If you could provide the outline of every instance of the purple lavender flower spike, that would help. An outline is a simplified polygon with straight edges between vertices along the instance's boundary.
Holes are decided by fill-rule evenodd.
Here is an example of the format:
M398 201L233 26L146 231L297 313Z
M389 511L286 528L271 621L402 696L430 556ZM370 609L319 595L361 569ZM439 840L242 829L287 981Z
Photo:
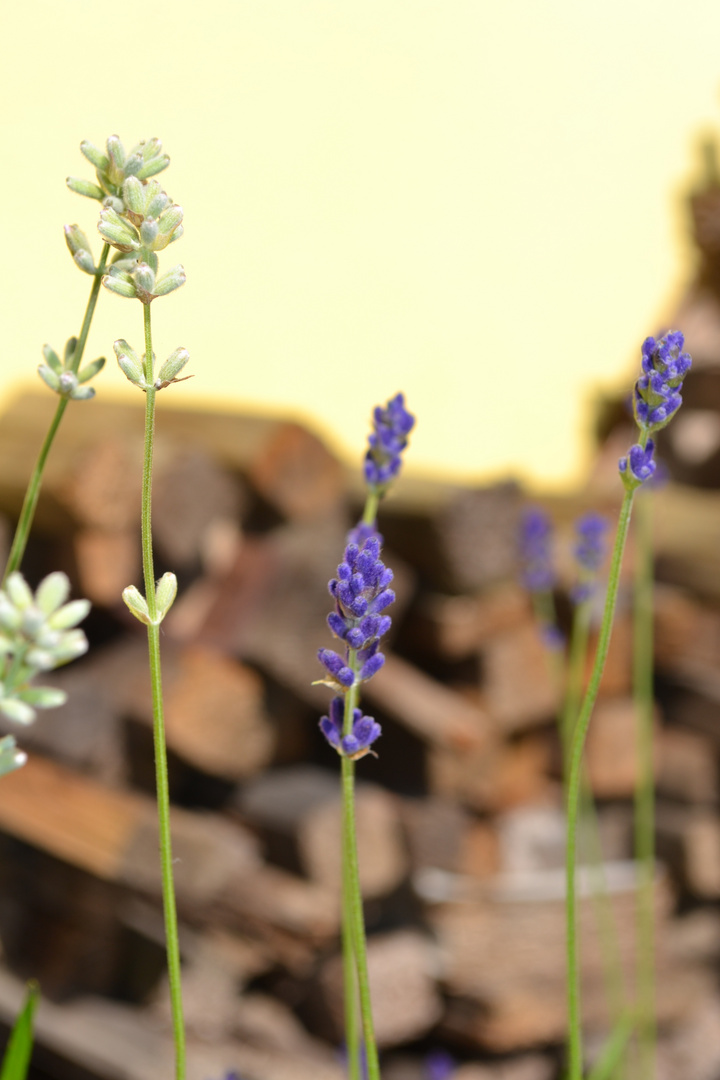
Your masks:
M543 592L552 590L555 580L551 557L551 547L552 529L550 519L544 511L538 508L529 508L523 516L520 534L520 557L523 567L523 583L530 592Z
M366 482L373 487L383 489L398 475L402 464L402 453L407 445L408 436L415 423L415 417L405 409L404 395L400 392L383 407L379 406L375 408L373 416L373 430L368 439L369 447L365 457L364 470Z
M642 369L644 374L636 381L634 392L634 413L639 427L651 433L665 426L682 404L679 388L692 363L689 353L683 352L684 338L680 331L671 331L658 340L652 337L647 338L642 346Z
M652 439L648 439L645 449L638 443L631 447L627 456L620 459L619 468L623 481L628 488L635 488L654 475L656 468L656 463L653 458L655 445Z
M608 522L601 515L591 512L579 518L576 524L577 543L573 551L578 564L581 579L571 592L571 598L577 604L589 599L593 594L596 576L604 561L606 552L606 537L608 529Z
M384 537L379 533L375 522L368 525L361 521L352 529L347 533L347 543L355 543L361 548L366 540L372 537L377 539L382 548L384 541Z
M449 1080L456 1068L456 1063L452 1056L447 1052L443 1050L435 1050L427 1054L424 1064L424 1071L426 1080Z

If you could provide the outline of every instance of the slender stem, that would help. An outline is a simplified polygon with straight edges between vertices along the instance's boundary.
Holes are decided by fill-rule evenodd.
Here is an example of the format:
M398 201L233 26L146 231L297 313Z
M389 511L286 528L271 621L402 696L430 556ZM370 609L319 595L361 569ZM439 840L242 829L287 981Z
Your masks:
M634 491L626 491L622 504L611 562L606 601L593 668L581 710L572 736L567 787L566 907L567 933L567 968L569 1080L582 1080L582 1042L580 1016L579 962L577 936L577 901L575 887L577 852L577 822L584 744L592 712L597 696L610 642L619 583L621 565L631 514Z
M626 1011L620 1019L612 1032L595 1064L588 1075L588 1080L608 1080L622 1060L622 1056L632 1033L635 1023L635 1017L631 1011Z
M639 1064L638 1080L651 1080L655 1073L656 1024L655 1020L654 917L653 891L654 879L654 785L653 762L653 561L652 538L652 493L642 492L637 504L636 521L636 564L634 598L634 648L633 681L636 712L638 759L638 773L635 794L635 853L639 873L636 917L637 981Z
M565 776L567 776L569 753L572 739L574 724L582 698L583 684L589 637L591 610L590 600L585 600L575 605L568 658L568 668L567 687L561 722L561 735Z
M373 525L376 520L379 505L382 495L374 488L369 488L367 495L364 510L361 521L366 525Z
M163 900L171 1006L176 1059L175 1080L184 1080L186 1072L185 1032L183 1014L179 942L172 862L168 773L164 725L159 625L148 625L148 641L153 709L153 726ZM153 385L153 370L150 305L144 305L145 357L146 405L141 525L143 570L146 599L151 620L157 619L151 523L151 503L156 391Z
M19 569L25 552L39 497L44 469L48 455L68 403L68 398L63 397L58 402L55 414L44 440L26 491L19 519L3 577L3 585L9 574ZM106 244L103 248L99 265L94 278L75 352L70 367L76 374L80 364L97 302L101 281L110 246Z

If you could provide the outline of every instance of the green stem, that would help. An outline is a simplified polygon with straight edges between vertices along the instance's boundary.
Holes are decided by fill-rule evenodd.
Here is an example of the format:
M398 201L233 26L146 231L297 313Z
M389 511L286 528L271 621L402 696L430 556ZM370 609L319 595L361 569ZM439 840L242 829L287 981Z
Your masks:
M182 1000L180 955L172 862L168 773L164 725L159 625L148 625L149 662L152 688L153 724L163 901L171 1006L176 1059L175 1080L184 1080L186 1073L185 1035ZM144 375L147 383L141 521L143 570L146 599L151 620L156 620L157 616L151 522L151 503L156 391L153 385L153 369L150 306L146 304L143 309L146 354Z
M566 909L567 931L567 968L569 1080L582 1080L582 1042L580 1014L579 962L577 936L577 901L575 887L577 852L577 823L584 745L592 712L597 696L609 647L619 584L621 564L629 526L634 494L634 490L627 490L622 504L611 562L606 601L593 668L581 710L573 732L567 786Z
M572 626L568 659L568 670L567 687L561 723L561 734L564 768L564 775L567 776L570 749L574 724L581 702L590 628L591 604L589 600L585 600L575 606Z
M612 1032L595 1064L588 1075L588 1080L606 1080L613 1075L614 1071L620 1063L624 1052L632 1033L635 1022L635 1018L632 1012L626 1011Z
M374 525L376 520L380 501L382 496L375 488L369 488L367 495L364 510L361 521L366 525Z
M652 497L651 492L643 492L637 504L636 521L636 564L634 598L634 645L633 682L636 711L638 762L638 774L635 795L635 853L639 874L636 918L639 1069L638 1080L651 1080L655 1073L656 1024L655 1020L654 917L653 890L654 880L654 805L653 740L653 590Z
M3 578L3 585L9 574L19 569L25 552L39 497L44 469L48 455L68 403L68 398L63 397L58 402L56 411L43 443L27 488ZM82 358L98 298L102 277L110 246L106 244L103 248L99 265L94 278L74 356L70 368L76 373Z

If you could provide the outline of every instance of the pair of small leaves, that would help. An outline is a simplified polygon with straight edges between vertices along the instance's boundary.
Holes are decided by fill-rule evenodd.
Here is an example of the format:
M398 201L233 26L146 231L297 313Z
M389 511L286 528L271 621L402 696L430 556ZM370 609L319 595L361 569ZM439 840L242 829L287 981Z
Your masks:
M123 599L130 612L141 622L146 625L160 625L175 599L177 591L177 578L172 572L166 572L157 584L155 592L156 618L152 618L145 598L135 586L129 586L122 592Z
M95 396L95 389L84 385L98 373L105 365L105 358L101 357L89 363L78 372L73 371L72 365L77 344L77 339L73 337L67 341L62 362L48 343L43 348L45 363L38 365L38 373L48 387L60 396L74 400L87 400Z

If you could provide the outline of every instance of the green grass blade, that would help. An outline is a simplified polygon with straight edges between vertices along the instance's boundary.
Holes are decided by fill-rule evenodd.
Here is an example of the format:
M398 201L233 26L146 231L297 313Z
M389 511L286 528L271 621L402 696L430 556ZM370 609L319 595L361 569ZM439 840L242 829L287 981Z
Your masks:
M26 1000L10 1035L0 1073L0 1080L25 1080L29 1066L33 1045L33 1019L39 995L39 988L36 982L28 983Z
M621 1059L628 1042L633 1032L636 1018L632 1012L627 1012L618 1023L611 1034L594 1066L589 1073L587 1080L607 1080L612 1074Z

